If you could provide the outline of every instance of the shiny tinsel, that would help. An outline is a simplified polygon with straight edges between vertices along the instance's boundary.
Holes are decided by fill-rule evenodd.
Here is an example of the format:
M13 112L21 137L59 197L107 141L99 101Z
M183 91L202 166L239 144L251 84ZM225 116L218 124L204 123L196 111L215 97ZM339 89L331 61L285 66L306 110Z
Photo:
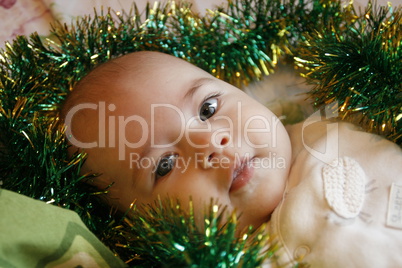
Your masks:
M85 180L96 179L96 174L79 174L86 155L67 156L63 125L58 118L58 110L65 97L79 80L94 67L112 58L135 51L150 50L165 52L184 59L235 85L242 86L274 71L278 61L285 60L292 63L293 56L297 56L299 64L310 72L306 75L318 84L312 95L318 105L339 99L341 108L350 112L360 110L371 116L368 122L376 128L383 125L383 118L396 139L400 137L401 89L399 76L401 72L400 31L401 26L399 9L392 13L370 9L362 16L356 15L351 4L342 7L341 1L319 0L282 1L278 0L232 0L227 6L210 11L203 17L193 13L187 3L149 4L143 14L133 5L132 11L120 12L100 10L89 16L79 19L71 25L53 24L52 38L42 39L36 34L17 37L0 54L0 186L48 203L76 211L92 231L125 261L137 266L240 267L254 267L273 254L275 246L261 230L238 238L235 234L236 218L231 216L228 224L221 226L222 214L217 213L217 204L212 204L205 214L204 229L196 227L193 214L171 200L163 200L146 207L135 207L134 216L120 218L98 201L107 189L99 191L84 184ZM300 50L301 44L307 44L306 48ZM325 31L330 24L330 31Z
M182 206L179 201L171 199L162 200L158 199L153 205L132 206L132 216L125 219L124 224L115 226L111 231L110 236L106 241L107 244L114 246L120 257L129 260L129 265L143 267L161 267L161 264L166 264L170 267L260 267L264 261L271 257L278 248L276 244L264 230L264 225L255 231L249 230L239 237L236 236L236 217L234 213L225 224L221 224L227 217L224 210L220 210L218 204L212 201L207 208L203 222L199 222L200 217L196 216L190 199L188 206ZM124 256L128 253L132 254L128 256ZM138 254L133 256L133 252Z
M338 114L340 118L355 122L362 126L367 130L387 137L398 144L402 144L402 15L402 8L378 7L370 3L366 10L350 24L346 27L340 28L330 24L327 28L319 32L313 33L308 36L308 41L301 51L298 60L299 65L307 70L305 75L310 82L316 85L310 93L315 105L319 107L336 103Z

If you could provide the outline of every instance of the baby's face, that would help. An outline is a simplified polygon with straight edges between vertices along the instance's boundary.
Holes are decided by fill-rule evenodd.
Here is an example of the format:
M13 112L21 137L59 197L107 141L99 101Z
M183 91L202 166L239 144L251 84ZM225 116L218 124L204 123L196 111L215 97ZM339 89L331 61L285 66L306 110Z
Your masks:
M231 210L235 209L242 214L240 220L241 226L252 225L257 226L268 220L271 213L281 200L289 170L291 149L289 138L284 126L272 112L240 90L216 78L189 63L168 55L148 52L142 54L140 63L134 54L123 57L115 62L125 65L125 71L111 79L109 86L114 93L99 97L99 102L94 102L92 106L82 107L73 117L73 142L82 142L81 147L88 147L87 170L104 173L100 179L104 185L113 182L109 196L114 204L123 212L135 200L142 203L151 203L160 196L177 198L186 204L191 196L197 210L202 210L204 205L209 203L212 198ZM85 115L79 115L85 109Z

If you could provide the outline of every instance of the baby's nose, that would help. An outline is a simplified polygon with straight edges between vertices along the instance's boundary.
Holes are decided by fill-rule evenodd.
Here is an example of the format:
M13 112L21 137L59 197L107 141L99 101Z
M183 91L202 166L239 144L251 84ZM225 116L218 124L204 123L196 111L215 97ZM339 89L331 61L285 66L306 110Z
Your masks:
M210 148L221 149L229 145L231 141L231 138L229 133L225 131L221 131L217 130L215 131L192 131L188 132L188 135L186 135L187 143L192 147L195 149L205 149Z
M231 142L231 137L228 132L220 131L214 132L194 133L189 136L188 146L192 147L192 154L195 154L195 157L202 168L209 168L218 164L217 161L219 162L221 158L226 157L226 153L224 153L225 148L229 147Z

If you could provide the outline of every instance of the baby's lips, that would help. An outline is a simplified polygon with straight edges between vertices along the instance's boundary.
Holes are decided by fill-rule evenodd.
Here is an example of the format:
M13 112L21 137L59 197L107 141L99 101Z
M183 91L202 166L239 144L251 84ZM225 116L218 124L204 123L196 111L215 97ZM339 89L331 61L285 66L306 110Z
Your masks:
M253 158L245 157L244 157L240 159L242 160L236 162L231 173L232 182L230 188L229 192L234 192L246 185L251 179L254 173L254 166L252 163Z

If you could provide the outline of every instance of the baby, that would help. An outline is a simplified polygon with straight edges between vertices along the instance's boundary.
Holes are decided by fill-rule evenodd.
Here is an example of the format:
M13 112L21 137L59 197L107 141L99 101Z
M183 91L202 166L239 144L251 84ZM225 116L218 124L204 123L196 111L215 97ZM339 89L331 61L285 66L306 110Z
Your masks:
M360 131L350 124L326 121L313 117L300 124L286 129L277 117L267 108L240 90L214 77L200 69L178 58L157 52L135 52L100 65L79 82L64 104L62 114L65 120L71 153L82 149L89 154L82 171L102 174L92 182L102 189L112 184L108 193L109 204L124 212L135 199L137 203L151 203L160 196L177 198L185 204L191 195L196 211L202 211L212 198L224 206L241 214L239 228L251 225L257 227L269 220L268 229L282 247L277 259L280 265L292 264L293 259L301 259L319 267L347 267L363 265L389 265L402 264L402 256L390 252L402 252L402 212L401 206L402 186L402 154L399 147L383 139Z
M267 221L272 212L281 200L290 168L291 150L289 137L283 125L272 112L240 90L212 76L206 72L178 58L157 52L137 52L113 60L95 69L81 81L67 99L63 108L72 152L82 147L89 156L82 171L101 173L93 182L102 189L110 184L109 199L112 205L124 212L134 200L141 203L152 203L158 196L178 198L188 204L190 195L196 207L200 209L213 198L230 210L236 209L242 215L241 226L253 225L258 226Z

